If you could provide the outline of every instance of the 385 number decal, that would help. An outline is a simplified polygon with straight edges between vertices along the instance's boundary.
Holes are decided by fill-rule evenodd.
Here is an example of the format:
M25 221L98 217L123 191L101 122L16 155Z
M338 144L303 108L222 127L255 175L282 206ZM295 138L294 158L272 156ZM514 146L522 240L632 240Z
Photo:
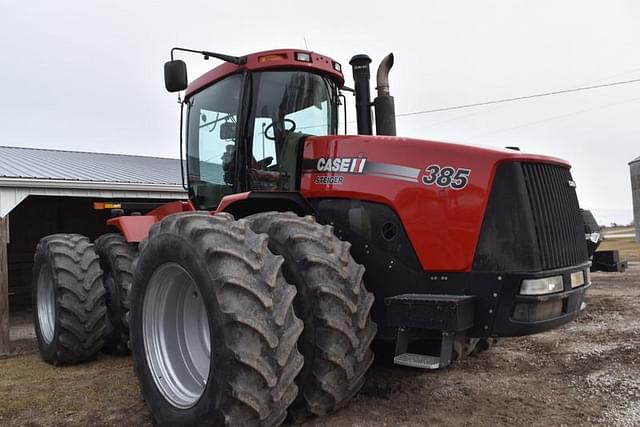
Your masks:
M435 164L425 167L425 173L422 177L422 183L426 185L437 185L438 187L445 188L449 187L455 190L461 190L467 186L471 170L463 168L455 168L448 166L442 166Z

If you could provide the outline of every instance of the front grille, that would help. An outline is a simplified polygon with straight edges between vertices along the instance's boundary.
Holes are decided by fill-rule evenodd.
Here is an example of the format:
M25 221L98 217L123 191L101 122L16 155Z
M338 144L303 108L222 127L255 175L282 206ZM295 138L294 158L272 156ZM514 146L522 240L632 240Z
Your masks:
M522 169L528 196L531 208L539 251L540 263L543 269L550 269L570 266L585 262L587 257L583 223L574 186L569 184L573 182L570 171L566 168L554 165L537 163L522 163Z
M498 166L493 182L493 186L485 214L473 266L473 271L512 272L526 272L546 270L582 264L587 261L586 243L584 237L584 227L575 191L570 185L571 175L566 167L537 163L504 162Z

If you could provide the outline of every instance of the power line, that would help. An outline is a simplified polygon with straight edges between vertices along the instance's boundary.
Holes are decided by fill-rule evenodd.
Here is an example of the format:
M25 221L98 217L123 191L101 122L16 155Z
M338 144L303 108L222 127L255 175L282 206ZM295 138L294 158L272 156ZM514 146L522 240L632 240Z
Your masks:
M458 116L440 120L439 121L424 125L419 127L419 130L423 131L445 123L456 122L470 117L488 113L496 110L496 108L489 108L487 109L477 110L473 112L464 114ZM618 78L622 76L636 73L640 71L640 67L632 69L603 77L599 78L595 80L584 81L578 84L581 86L591 85L613 79L614 78Z
M476 103L450 106L427 110L397 114L396 117L403 117L447 111L463 109L509 102L525 100L537 98L577 92L622 85L636 83L640 82L640 78L630 80L613 82L595 85L541 93L523 96L493 100Z
M640 100L640 96L635 98L624 101L606 104L580 110L558 115L535 121L500 129L473 135L474 136L461 138L464 140L471 141L476 139L480 139L488 136L500 133L508 132L522 128L538 125L544 123L569 117L593 111L630 103L635 102Z

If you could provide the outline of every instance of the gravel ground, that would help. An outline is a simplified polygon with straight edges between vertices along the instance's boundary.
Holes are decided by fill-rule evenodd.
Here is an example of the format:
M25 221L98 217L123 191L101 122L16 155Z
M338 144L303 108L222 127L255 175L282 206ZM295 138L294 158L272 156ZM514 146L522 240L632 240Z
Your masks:
M444 425L475 426L518 425L549 426L577 425L640 426L640 262L632 262L627 273L596 273L591 276L594 284L588 295L588 307L578 320L557 330L535 336L503 340L491 350L456 364L445 371L425 372L384 364L381 356L372 368L362 393L347 407L332 416L309 422L307 426L395 426ZM0 425L152 425L150 414L140 398L130 358L99 357L96 361L77 367L54 368L42 362L36 352L27 317L21 316L15 331L17 357L0 359Z

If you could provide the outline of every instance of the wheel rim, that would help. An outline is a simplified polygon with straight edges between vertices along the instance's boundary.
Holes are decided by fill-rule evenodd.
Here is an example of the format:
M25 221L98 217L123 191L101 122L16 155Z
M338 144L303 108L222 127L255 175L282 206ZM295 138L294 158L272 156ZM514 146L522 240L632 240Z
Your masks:
M37 311L39 327L42 338L47 344L52 343L55 329L55 294L52 275L48 268L43 265L38 276L37 287Z
M176 263L165 263L155 270L148 284L144 298L142 314L142 331L146 357L156 386L168 401L177 408L184 409L194 406L202 395L208 380L211 356L211 341L207 314L203 299L193 279L185 269Z

